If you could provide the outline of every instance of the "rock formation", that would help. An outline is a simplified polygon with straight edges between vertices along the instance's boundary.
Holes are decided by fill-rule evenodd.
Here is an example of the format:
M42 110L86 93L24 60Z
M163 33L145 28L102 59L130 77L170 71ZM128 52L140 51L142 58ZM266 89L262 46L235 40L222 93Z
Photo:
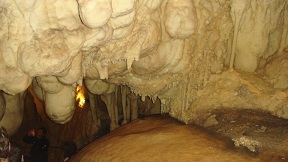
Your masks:
M222 107L233 108L245 108L266 110L279 117L288 118L288 56L288 38L287 34L288 20L288 0L234 0L230 1L226 0L124 0L20 0L12 1L0 0L0 75L0 109L1 125L5 126L10 135L14 133L21 123L23 115L23 96L30 85L39 99L45 102L45 110L49 118L55 122L63 124L68 122L72 117L75 110L76 87L84 82L92 95L103 95L109 110L111 121L117 121L118 116L114 114L113 97L117 91L114 86L126 86L130 88L133 95L143 98L148 97L154 101L158 98L161 102L161 113L168 113L173 117L185 123L191 122L204 112ZM123 89L123 102L126 103L127 93ZM112 128L117 128L117 123L111 124ZM20 120L12 122L16 118Z

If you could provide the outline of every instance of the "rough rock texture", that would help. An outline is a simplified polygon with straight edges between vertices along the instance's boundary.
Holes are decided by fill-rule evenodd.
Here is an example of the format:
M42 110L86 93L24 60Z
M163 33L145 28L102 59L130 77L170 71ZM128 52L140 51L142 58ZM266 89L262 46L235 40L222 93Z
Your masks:
M211 111L224 108L228 110L236 109L261 110L282 118L288 118L288 32L288 0L123 0L14 0L0 0L0 124L8 130L9 135L20 135L28 129L43 125L48 127L48 136L51 142L50 155L56 157L55 151L67 140L76 142L77 146L81 148L110 129L112 130L135 119L142 114L167 113L186 124L205 120L204 126L212 126L221 122L217 120L218 116L210 116ZM86 108L79 110L76 99L77 87L82 85L89 91L85 95L87 102ZM239 138L238 145L242 145L249 138ZM37 122L35 125L21 126L22 119L24 123ZM32 105L32 96L36 105ZM25 104L30 97L29 104ZM71 132L74 136L67 136Z
M87 146L78 153L72 157L69 161L74 162L84 161L87 162L95 162L93 161L101 162L124 161L128 162L139 161L147 162L150 161L160 161L158 162L175 161L183 162L192 161L233 161L237 162L248 161L262 161L261 158L248 155L234 148L232 142L225 138L221 138L210 132L208 132L194 126L184 125L170 118L164 117L148 117L150 118L139 119L132 122L117 129L105 136Z
M168 113L173 117L187 123L194 120L201 111L223 107L244 108L266 110L279 117L288 118L287 66L288 38L287 34L288 20L288 0L216 0L212 1L206 0L197 1L187 0L127 0L123 1L115 0L64 0L58 1L50 0L16 1L0 0L0 59L1 119L0 124L7 128L9 134L15 134L15 128L19 128L21 122L11 122L16 118L22 121L23 115L23 95L27 89L31 85L37 97L45 103L45 111L51 120L63 124L70 121L75 111L76 86L85 83L92 95L100 94L107 106L111 120L110 129L118 128L118 110L114 98L120 91L123 97L121 103L127 103L122 106L123 111L136 109L139 96L144 100L146 96L156 101L158 97L161 101L161 113ZM92 94L101 82L102 91ZM118 88L124 84L129 90ZM128 116L124 113L125 121Z

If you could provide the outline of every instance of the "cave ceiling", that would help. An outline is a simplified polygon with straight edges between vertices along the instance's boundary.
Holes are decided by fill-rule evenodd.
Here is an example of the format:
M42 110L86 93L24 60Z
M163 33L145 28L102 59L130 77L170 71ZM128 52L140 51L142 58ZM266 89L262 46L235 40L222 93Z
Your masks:
M266 110L279 117L288 118L288 38L287 34L288 24L288 0L282 0L198 0L194 1L190 0L63 0L59 1L51 0L0 0L0 62L0 87L1 91L0 108L1 125L5 126L12 135L20 125L23 114L23 97L27 88L31 87L39 99L45 102L45 110L49 118L58 123L66 123L72 118L75 108L76 86L85 84L91 94L106 95L115 91L115 86L122 85L128 86L133 93L143 98L148 95L154 102L158 97L161 101L161 112L166 113L186 123L196 118L199 112L222 107L235 108L261 109Z

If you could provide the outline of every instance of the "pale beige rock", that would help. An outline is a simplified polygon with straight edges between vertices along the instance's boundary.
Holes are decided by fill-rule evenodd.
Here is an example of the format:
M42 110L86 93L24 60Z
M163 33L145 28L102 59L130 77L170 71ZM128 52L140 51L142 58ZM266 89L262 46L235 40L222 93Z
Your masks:
M163 0L147 0L146 5L149 9L154 10L156 9L161 5L162 1Z
M75 83L80 79L82 80L82 53L81 53L77 55L73 60L70 67L66 70L68 71L66 75L62 76L58 76L57 78L60 83L63 84L67 85L71 85Z
M238 37L236 51L237 49L235 60L235 67L240 69L244 71L253 72L258 68L258 62L259 58L263 56L265 51L269 46L273 45L272 40L270 42L269 34L276 29L277 25L277 20L281 19L282 14L279 13L284 11L282 10L284 6L287 2L285 1L279 1L276 3L269 1L262 3L258 3L255 1L251 1L251 7L247 8L247 12L243 13L243 18L241 21L241 23ZM270 12L269 13L270 9L276 12ZM284 29L277 29L278 30L285 30ZM271 22L276 21L273 23Z
M67 122L72 114L74 102L71 87L81 83L87 79L91 81L105 80L106 84L125 85L131 87L131 92L140 97L147 96L155 101L158 97L161 101L161 112L168 112L174 117L186 123L194 117L195 110L203 111L222 106L234 106L240 108L254 108L267 110L280 117L288 118L287 103L287 74L285 70L288 62L270 61L280 59L287 55L288 38L287 33L287 0L273 0L267 1L247 0L243 1L239 0L192 1L188 0L124 0L70 0L56 1L52 0L32 1L17 1L0 1L0 69L0 89L7 93L16 95L25 91L31 84L33 78L53 78L52 83L44 83L38 82L39 87L35 86L37 96L44 99L48 93L56 100L55 104L62 107L60 114L55 114L58 110L50 109L54 121ZM235 70L241 72L241 76L235 76L234 72L226 73L227 67ZM63 105L58 104L60 98L68 102ZM254 77L248 77L246 72L255 72ZM271 84L278 90L269 88L267 83ZM71 89L64 92L62 87L70 87ZM218 78L222 85L216 84ZM207 95L211 100L206 103ZM66 99L56 94L61 93ZM51 104L46 100L47 107ZM227 95L218 95L223 93Z
M5 113L6 109L6 102L2 91L0 94L0 119L1 121Z
M284 89L288 88L288 53L284 53L279 57L273 59L266 65L265 70L266 74L269 79L268 81L273 84L275 88ZM276 72L277 70L277 74Z
M111 4L113 12L112 13L112 17L116 17L124 15L126 15L131 12L134 8L134 4L135 0L111 0Z
M87 88L89 91L90 92L94 94L107 94L115 92L115 85L111 84L108 83L101 80L87 80L89 79L85 80L85 85L86 83Z
M36 79L37 78L34 78L31 85L32 88L34 93L39 100L43 102L44 100L44 94L43 90L39 85Z
M185 38L191 35L194 31L197 25L197 21L195 9L192 1L188 0L169 0L166 7L165 8L165 16L164 14L165 20L165 27L170 36L174 38Z
M133 10L133 11L128 14L122 16L114 17L116 18L112 18L108 21L111 23L111 27L114 29L116 29L126 27L132 23L135 17L135 12L137 12Z
M113 31L112 39L115 40L127 37L132 30L133 28L134 23L133 25L133 23L129 25L130 26L118 28L114 30Z
M270 112L274 115L285 118L287 114L286 111L281 111L287 109L288 95L286 92L282 92L274 89L268 84L256 77L249 75L232 72L226 72L221 75L217 75L213 76L207 85L204 89L197 92L197 96L194 100L190 107L186 110L185 115L183 115L187 117L181 120L185 121L194 120L198 116L195 114L206 112L213 109L222 108L258 109L260 106L262 110L266 110ZM171 116L175 116L178 112L174 112ZM216 90L213 92L210 90L212 89ZM276 107L280 110L275 109Z
M24 99L25 93L21 93L14 95L9 95L4 93L4 97L6 102L6 108L5 113L0 122L0 125L4 127L7 131L9 136L11 136L17 132L22 123L23 117L23 111Z
M90 28L98 28L102 26L108 21L111 16L112 12L111 4L111 0L78 0L79 6L79 12L81 19L86 26Z
M216 118L215 119L216 115L211 115L206 121L204 124L204 127L207 127L212 126L218 124L218 122Z
M261 143L255 140L251 139L250 139L247 137L243 136L238 139L232 139L234 142L236 147L243 146L247 147L250 151L255 152L256 152L256 148L261 146Z
M76 87L70 86L64 86L63 89L62 89L56 93L45 93L45 100L44 98L45 104L45 110L47 115L52 121L63 124L66 123L71 120L71 117L72 119L76 107L75 106Z
M63 89L64 87L64 85L60 83L59 82L55 76L43 76L41 77L36 77L37 82L38 84L45 93L49 93L54 94L52 93L57 93Z

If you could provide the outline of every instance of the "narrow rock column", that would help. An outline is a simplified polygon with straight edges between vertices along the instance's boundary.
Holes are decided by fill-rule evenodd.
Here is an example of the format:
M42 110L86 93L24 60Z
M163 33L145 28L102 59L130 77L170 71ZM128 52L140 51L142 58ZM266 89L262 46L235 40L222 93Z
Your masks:
M233 39L232 48L229 66L230 70L233 70L234 63L235 57L235 51L238 37L239 27L242 17L242 16L244 12L247 8L247 7L250 2L250 0L233 0L231 7L232 5L231 13L232 19L234 22L234 30Z

